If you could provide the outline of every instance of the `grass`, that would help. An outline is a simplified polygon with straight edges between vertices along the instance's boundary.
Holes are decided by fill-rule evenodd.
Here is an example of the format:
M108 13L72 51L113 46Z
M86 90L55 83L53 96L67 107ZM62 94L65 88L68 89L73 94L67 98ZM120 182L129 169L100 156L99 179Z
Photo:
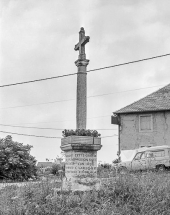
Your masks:
M102 185L100 190L96 191L97 190L88 191L84 192L78 191L73 192L69 191L62 192L57 189L60 185L54 182L46 181L21 187L13 186L8 186L0 190L0 215L73 215L115 215L166 215L170 215L170 172L165 172L161 173L157 172L149 172L145 173L140 173L120 175L113 182L107 183Z

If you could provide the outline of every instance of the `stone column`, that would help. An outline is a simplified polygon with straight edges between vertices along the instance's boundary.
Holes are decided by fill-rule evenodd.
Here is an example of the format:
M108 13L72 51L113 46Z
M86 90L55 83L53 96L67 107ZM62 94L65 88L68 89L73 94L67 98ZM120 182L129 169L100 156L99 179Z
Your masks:
M76 114L76 128L81 129L86 129L86 119L87 111L86 113L87 107L87 85L86 87L87 77L86 68L89 62L90 61L86 59L84 60L78 59L75 63L78 68L77 81L77 97Z

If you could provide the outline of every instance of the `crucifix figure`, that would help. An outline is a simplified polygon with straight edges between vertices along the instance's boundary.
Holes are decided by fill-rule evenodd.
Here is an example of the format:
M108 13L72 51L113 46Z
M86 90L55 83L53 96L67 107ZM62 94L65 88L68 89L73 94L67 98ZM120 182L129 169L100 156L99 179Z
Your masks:
M84 28L81 28L79 34L79 43L76 44L74 49L75 51L79 50L79 55L78 59L75 63L78 68L77 81L77 97L76 116L76 128L79 129L86 129L86 124L87 106L87 95L86 97L87 92L86 75L87 75L86 68L89 62L90 61L86 59L85 49L85 45L88 41L89 43L90 38L89 36L85 36L85 33Z

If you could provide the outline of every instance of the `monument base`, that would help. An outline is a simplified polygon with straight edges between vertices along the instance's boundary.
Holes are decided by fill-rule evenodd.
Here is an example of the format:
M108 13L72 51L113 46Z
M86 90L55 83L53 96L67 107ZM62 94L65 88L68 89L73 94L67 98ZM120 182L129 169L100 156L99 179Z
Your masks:
M65 152L65 179L63 182L63 189L68 190L73 190L71 191L79 190L84 191L86 190L99 189L100 185L100 183L97 178L97 151L101 149L101 138L97 138L82 136L68 136L70 137L63 138L62 141L61 149Z
M78 178L76 179L71 179L69 180L65 179L63 180L62 189L67 191L71 190L72 191L87 191L95 189L95 190L99 190L100 188L100 181L98 179L94 178Z

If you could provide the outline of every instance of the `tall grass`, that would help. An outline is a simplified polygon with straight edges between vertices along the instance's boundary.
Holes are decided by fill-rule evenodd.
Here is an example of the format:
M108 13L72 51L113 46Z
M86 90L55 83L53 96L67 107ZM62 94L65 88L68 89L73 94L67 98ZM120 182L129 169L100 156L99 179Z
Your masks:
M147 173L141 173L120 175L112 182L101 185L101 189L99 190L85 191L87 192L77 191L73 192L69 191L61 191L57 189L58 185L54 182L50 183L50 181L41 182L36 184L27 185L23 187L11 186L6 187L0 190L0 214L3 215L69 215L73 214L78 215L118 215L170 215L170 173L166 172L162 173L154 172L149 172Z

